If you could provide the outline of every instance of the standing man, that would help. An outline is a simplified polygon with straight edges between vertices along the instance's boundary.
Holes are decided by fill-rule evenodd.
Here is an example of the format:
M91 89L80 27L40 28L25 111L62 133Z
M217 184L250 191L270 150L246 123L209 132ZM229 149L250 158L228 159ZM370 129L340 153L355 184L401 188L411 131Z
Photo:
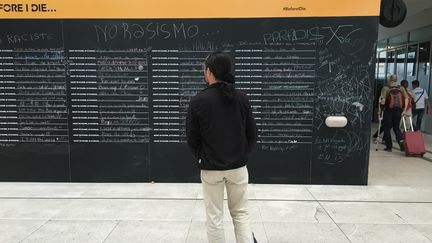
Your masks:
M414 80L413 82L412 80L413 93L413 97L415 105L412 105L416 107L413 111L413 118L417 118L416 121L415 130L419 130L421 129L421 125L424 112L425 104L425 100L429 98L425 90L419 86L419 82L418 80Z
M407 107L409 101L405 89L404 89L397 85L397 75L390 75L388 84L382 88L381 93L381 104L384 105L383 125L384 131L384 136L386 148L383 150L390 152L392 151L392 141L390 131L392 128L395 134L401 150L404 151L403 140L401 132L399 127L400 123L402 117L406 115Z
M203 189L204 202L206 210L206 224L208 240L211 243L225 243L225 237L223 222L223 211L224 193L225 187L227 192L228 206L233 222L237 243L250 243L255 241L251 230L248 207L247 189L249 177L247 167L248 157L256 145L257 137L256 126L249 101L246 95L235 89L230 56L222 52L213 52L205 59L204 68L204 75L208 86L191 99L186 120L187 141L201 171L201 178Z

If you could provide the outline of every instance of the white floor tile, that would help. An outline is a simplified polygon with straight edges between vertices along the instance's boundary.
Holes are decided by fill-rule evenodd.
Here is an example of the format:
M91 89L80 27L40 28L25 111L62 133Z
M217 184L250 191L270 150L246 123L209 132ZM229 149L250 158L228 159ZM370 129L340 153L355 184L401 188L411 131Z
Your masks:
M268 242L271 243L280 243L284 242L303 243L348 243L349 241L335 224L331 223L284 223L264 222L264 226L267 234Z
M392 224L394 225L384 224L380 225L374 224L340 224L339 226L353 243L362 243L366 242L373 243L395 243L408 242L423 243L430 242L428 239L409 225L404 225Z
M325 209L335 221L337 223L351 223L380 224L402 224L406 223L403 219L396 215L392 210L390 206L392 204L382 203L369 203L347 202L323 202L322 204Z
M77 243L85 243L102 242L116 225L118 223L115 221L73 221L70 220L66 221L50 221L34 233L23 242L28 243L56 243L60 242Z

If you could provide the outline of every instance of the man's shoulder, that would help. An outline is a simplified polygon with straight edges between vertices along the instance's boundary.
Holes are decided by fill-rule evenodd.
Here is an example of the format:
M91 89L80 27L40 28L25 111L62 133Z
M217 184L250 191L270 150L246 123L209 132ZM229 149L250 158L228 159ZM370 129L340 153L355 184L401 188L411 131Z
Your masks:
M237 95L243 97L247 97L246 93L244 91L240 90L237 88L236 87L235 91Z
M406 90L403 86L397 85L395 86L387 87L387 90L391 91L396 90L400 90L402 92L406 92Z
M195 95L190 98L190 103L194 103L200 100L201 98L202 100L202 96L203 96L201 92L203 91L199 91L199 92L195 94Z
M417 88L413 90L414 93L418 95L424 92L424 91L421 87L417 87Z
M236 95L240 101L244 102L248 102L249 100L249 98L247 94L240 90L236 89Z
M209 98L207 92L208 94L208 89L202 89L204 90L199 91L192 97L191 97L190 101L189 101L191 105L195 105L203 102Z

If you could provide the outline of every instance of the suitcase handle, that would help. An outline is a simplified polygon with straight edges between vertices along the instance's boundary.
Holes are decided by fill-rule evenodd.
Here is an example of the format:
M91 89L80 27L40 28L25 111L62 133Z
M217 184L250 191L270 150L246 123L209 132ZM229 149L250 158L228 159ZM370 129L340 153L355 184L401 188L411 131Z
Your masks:
M409 117L410 125L412 133L414 131L413 126L412 117L410 116L406 116L404 117L402 117L404 127L404 131L407 132L406 121L405 123L405 117L408 117Z

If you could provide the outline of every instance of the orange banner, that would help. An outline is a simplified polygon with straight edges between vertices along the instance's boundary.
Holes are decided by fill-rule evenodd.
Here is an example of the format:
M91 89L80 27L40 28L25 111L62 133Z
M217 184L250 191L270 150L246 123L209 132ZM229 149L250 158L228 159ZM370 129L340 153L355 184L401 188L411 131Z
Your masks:
M339 16L379 16L380 0L363 0L359 1L349 0L218 0L214 1L198 0L0 0L0 19L76 19L89 18L93 19L112 18L138 18L142 19L165 18L261 18L284 17L316 17Z

